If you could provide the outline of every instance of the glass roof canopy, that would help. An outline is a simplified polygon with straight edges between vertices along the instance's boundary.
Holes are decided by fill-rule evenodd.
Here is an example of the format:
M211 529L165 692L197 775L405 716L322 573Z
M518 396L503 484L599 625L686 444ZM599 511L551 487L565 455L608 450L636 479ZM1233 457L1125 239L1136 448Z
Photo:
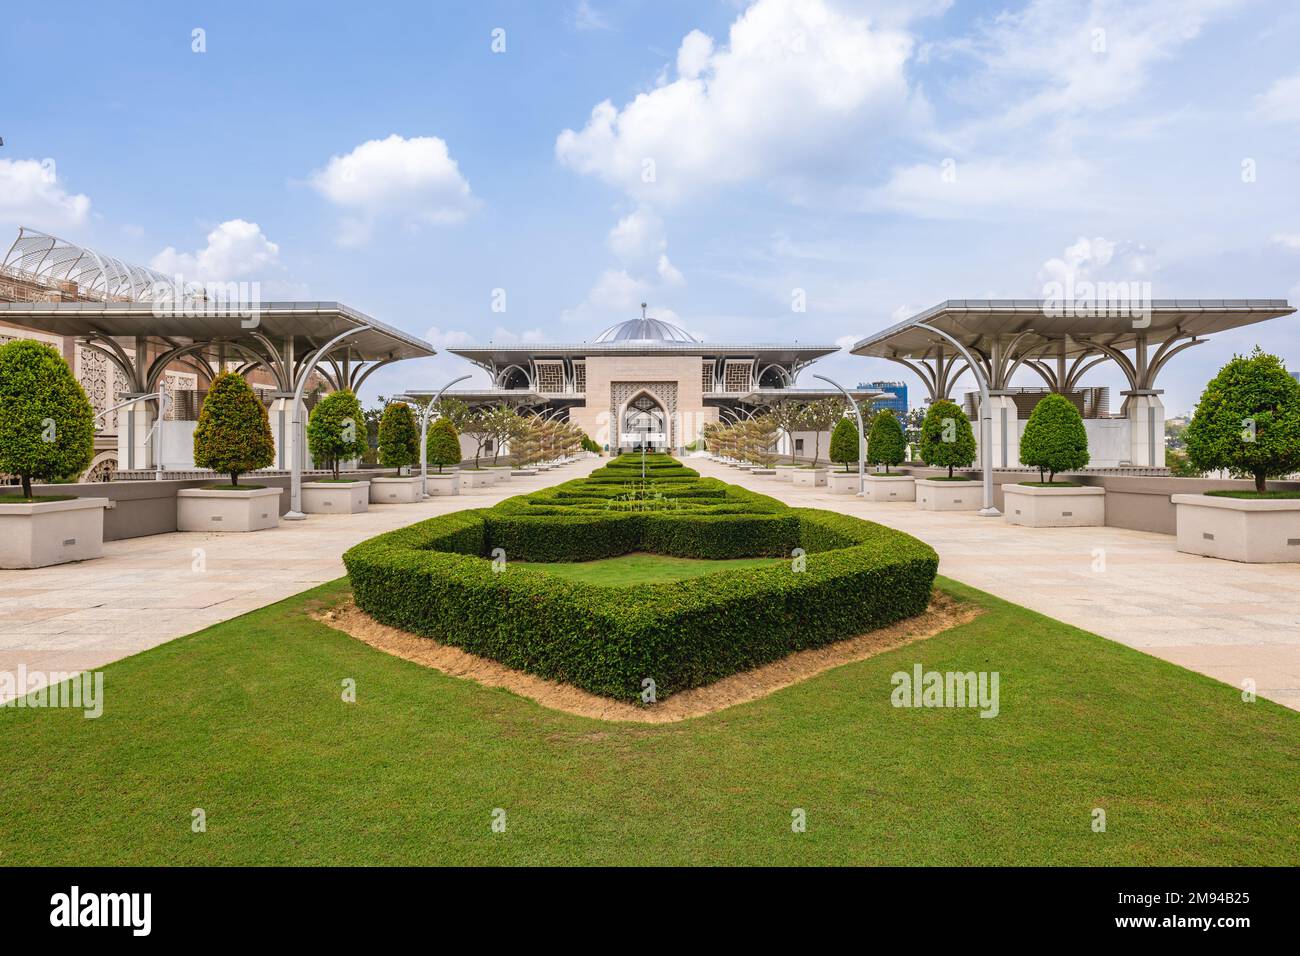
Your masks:
M1177 353L1205 342L1208 335L1296 313L1285 299L1176 299L1141 302L1097 302L1095 307L1081 309L1048 300L948 300L855 343L852 354L889 359L910 368L923 381L932 399L949 397L956 379L970 369L968 360L940 331L958 341L968 351L988 385L994 391L1009 389L1012 375L1023 366L1037 373L1053 391L1067 392L1077 388L1084 373L1101 363L1113 361L1127 378L1130 392L1154 392L1157 375Z

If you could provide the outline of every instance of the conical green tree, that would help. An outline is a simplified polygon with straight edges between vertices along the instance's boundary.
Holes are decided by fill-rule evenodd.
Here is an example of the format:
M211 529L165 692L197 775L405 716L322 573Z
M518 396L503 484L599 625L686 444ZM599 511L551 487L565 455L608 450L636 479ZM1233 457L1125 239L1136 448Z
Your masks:
M401 402L394 402L386 405L378 429L378 460L381 465L398 469L415 464L419 459L419 434L414 414L409 405Z
M1086 466L1090 459L1086 432L1080 413L1072 402L1061 394L1051 393L1038 402L1031 414L1020 442L1020 463L1040 469L1040 481L1046 471L1049 484L1057 473L1080 469Z
M0 347L0 471L18 476L21 480L23 498L32 499L31 480L49 480L77 476L93 460L94 412L88 398L59 351L52 346L30 340L17 340Z
M954 467L967 467L975 461L977 449L975 439L969 419L958 404L946 399L941 399L932 403L922 424L919 443L920 457L930 466L948 468L948 477L952 478Z
M437 466L440 474L443 467L459 464L462 459L459 435L455 427L448 418L440 418L430 426L427 437L426 461L430 464Z
M905 458L905 437L900 423L891 409L882 409L875 417L868 437L867 460L870 464L884 465L886 474L889 474L889 466L901 464Z
M320 400L312 410L307 427L308 447L316 463L327 462L336 480L339 476L340 462L361 457L366 450L363 410L355 395L349 390L344 389L329 394Z
M194 435L194 458L197 466L230 475L232 486L236 485L239 474L269 466L274 461L274 443L266 410L254 391L239 374L229 372L218 375L213 381L201 409Z
M1283 476L1300 469L1300 382L1290 376L1278 357L1263 352L1257 347L1249 357L1234 356L1205 388L1185 434L1189 461L1201 470L1227 469L1232 474L1253 476L1257 492L1267 492L1267 478Z
M844 416L835 426L830 439L829 457L832 462L844 464L846 473L849 469L849 465L858 463L859 458L859 437L856 420Z

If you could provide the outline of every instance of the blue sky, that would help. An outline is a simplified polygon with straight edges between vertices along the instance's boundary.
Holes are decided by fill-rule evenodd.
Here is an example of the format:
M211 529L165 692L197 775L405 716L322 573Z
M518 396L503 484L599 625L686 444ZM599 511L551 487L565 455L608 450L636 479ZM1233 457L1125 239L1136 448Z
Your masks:
M264 298L338 299L442 346L489 340L580 341L638 311L637 301L710 341L849 342L945 298L1036 297L1051 277L1150 282L1154 297L1300 297L1300 7L1286 0L1018 0L1006 4L934 0L759 0L755 2L523 1L511 3L136 3L119 8L81 2L10 9L0 44L0 246L23 224L187 277L260 282ZM1170 413L1190 409L1205 381L1230 353L1261 345L1300 366L1298 323L1284 318L1186 352L1161 380ZM366 397L413 385L439 385L465 365L446 354L377 372ZM894 365L837 354L814 369L848 381L911 376ZM1087 383L1121 387L1119 376L1099 370Z

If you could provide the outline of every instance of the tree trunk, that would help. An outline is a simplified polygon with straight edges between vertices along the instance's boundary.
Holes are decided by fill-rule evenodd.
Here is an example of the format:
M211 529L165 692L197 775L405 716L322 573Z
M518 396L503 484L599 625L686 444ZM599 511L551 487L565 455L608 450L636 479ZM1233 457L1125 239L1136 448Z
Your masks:
M237 487L238 472L231 472L231 483L232 487Z
M951 479L953 478L953 466L951 463L948 467L948 478Z
M24 498L31 500L33 497L31 485L31 476L24 474L19 477L21 477L22 494Z
M1256 472L1254 475L1256 492L1263 494L1267 491L1266 480L1266 475L1261 472Z

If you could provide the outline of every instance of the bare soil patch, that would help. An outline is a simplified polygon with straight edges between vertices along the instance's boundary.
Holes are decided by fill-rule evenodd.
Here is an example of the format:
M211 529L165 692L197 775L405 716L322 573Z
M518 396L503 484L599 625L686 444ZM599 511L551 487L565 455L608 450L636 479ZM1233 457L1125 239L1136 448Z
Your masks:
M651 724L670 723L710 714L735 705L760 698L838 666L869 658L882 652L932 636L975 619L982 610L936 590L925 613L890 626L818 648L801 651L755 669L729 676L707 686L679 692L660 703L645 706L611 700L568 685L522 672L431 639L383 625L357 607L351 598L330 608L310 612L313 618L377 649L452 676L471 679L487 687L502 687L546 707L581 716L609 721Z

